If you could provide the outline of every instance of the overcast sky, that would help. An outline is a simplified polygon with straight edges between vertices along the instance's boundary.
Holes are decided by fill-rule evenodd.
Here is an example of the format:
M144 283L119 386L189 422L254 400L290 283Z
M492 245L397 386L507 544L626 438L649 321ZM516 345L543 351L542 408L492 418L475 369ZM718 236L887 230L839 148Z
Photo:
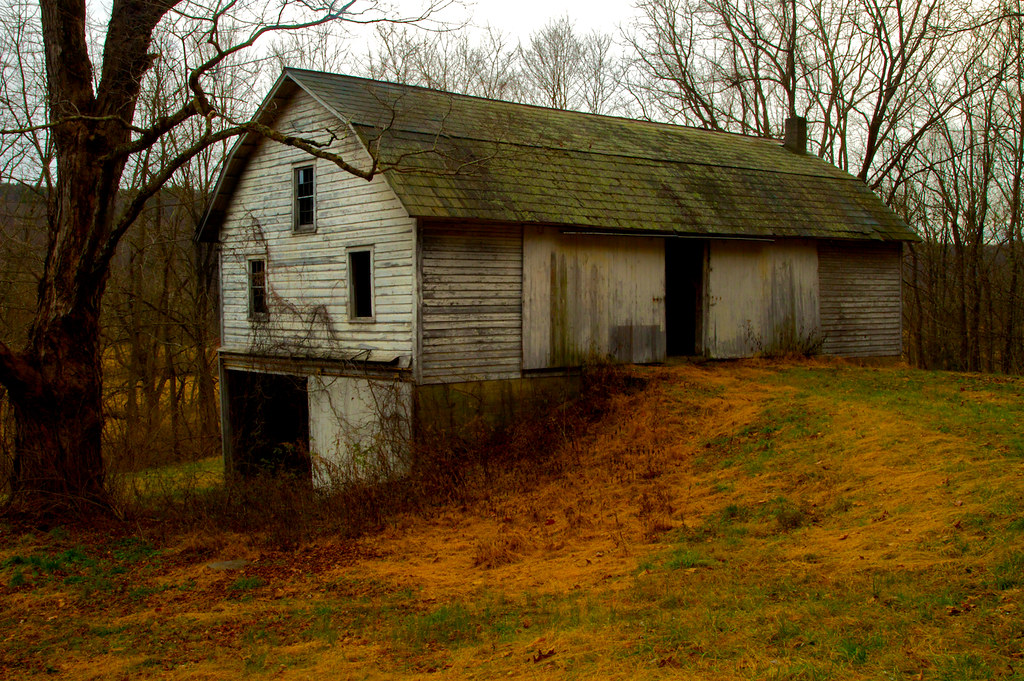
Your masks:
M566 15L574 21L577 28L583 31L596 30L616 34L617 26L636 14L632 0L455 0L453 4L437 17L443 21L459 22L471 19L476 25L490 24L499 28L505 33L518 39L525 39L532 32L542 27L550 20ZM111 0L86 0L92 19L104 25L109 15ZM416 14L431 0L384 0L390 5L396 7L401 11ZM363 4L360 0L356 0L356 6Z
M618 25L636 14L632 0L478 0L474 3L467 2L466 10L455 9L452 13L457 16L463 12L472 14L474 22L480 25L488 23L500 28L506 33L522 40L552 19L567 15L573 20L578 28L584 31L596 29L608 33L616 33Z
M620 41L619 28L639 13L633 6L634 0L454 0L452 4L430 18L447 26L456 26L468 24L464 30L471 31L489 24L497 28L510 39L512 46L519 42L526 43L530 34L544 27L548 22L567 15L581 34L594 30L610 34L615 41ZM352 58L357 61L375 45L374 27L350 27L350 42L348 46ZM379 6L387 16L417 16L432 0L387 0ZM356 0L355 11L360 6L360 0Z
M637 0L453 0L453 4L435 16L440 21L456 25L471 21L475 26L493 25L515 41L526 41L530 34L552 20L567 16L574 22L576 28L583 33L595 30L610 34L617 40L619 36L619 27L638 14L633 5ZM91 20L98 26L106 26L112 0L86 0ZM384 0L384 4L397 8L399 13L415 16L432 0ZM356 41L369 41L372 31L355 29L352 36ZM363 0L356 0L356 8L367 3ZM362 51L361 46L356 45L354 51Z

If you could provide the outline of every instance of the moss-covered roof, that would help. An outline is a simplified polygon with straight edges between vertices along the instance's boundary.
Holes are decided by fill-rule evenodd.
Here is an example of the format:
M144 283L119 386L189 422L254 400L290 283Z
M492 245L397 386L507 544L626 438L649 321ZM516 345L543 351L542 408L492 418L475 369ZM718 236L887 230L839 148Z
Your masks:
M284 75L352 125L368 147L377 149L381 162L400 166L385 175L409 213L416 217L550 224L615 231L646 231L750 237L799 237L907 240L916 238L909 228L867 188L863 182L811 155L796 154L782 147L779 141L642 121L534 107L319 72L287 69Z

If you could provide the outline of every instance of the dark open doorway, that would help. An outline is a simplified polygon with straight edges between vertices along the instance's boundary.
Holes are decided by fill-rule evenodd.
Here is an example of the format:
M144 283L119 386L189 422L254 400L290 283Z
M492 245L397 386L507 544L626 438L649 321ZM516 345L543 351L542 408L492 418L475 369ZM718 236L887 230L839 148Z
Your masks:
M689 356L699 354L702 350L700 340L702 333L704 278L706 244L703 240L670 238L665 241L666 323L667 355L672 356Z
M234 475L249 476L263 472L274 473L287 472L301 479L311 479L311 464L309 454L309 418L306 377L229 370L224 372L226 385L231 438L229 470Z

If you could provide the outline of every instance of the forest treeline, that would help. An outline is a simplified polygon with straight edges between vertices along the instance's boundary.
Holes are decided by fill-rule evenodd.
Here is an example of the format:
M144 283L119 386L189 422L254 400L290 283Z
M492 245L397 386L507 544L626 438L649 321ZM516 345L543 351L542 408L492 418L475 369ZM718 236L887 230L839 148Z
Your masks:
M978 2L931 0L639 0L636 20L604 32L579 31L570 18L560 18L519 40L492 26L472 30L444 25L444 2L429 6L429 31L418 20L378 23L368 48L357 53L343 23L322 22L269 39L257 56L224 58L208 96L239 121L250 115L283 65L337 71L486 97L779 138L787 116L806 117L811 152L862 179L914 228L922 240L906 248L904 300L905 350L910 363L927 368L1024 373L1022 181L1024 177L1024 22L1020 0ZM210 145L162 179L163 168L203 127L202 117L155 140L126 166L121 200L130 204L135 188L160 178L163 188L148 199L112 258L102 312L106 450L124 458L122 469L193 458L218 450L214 351L217 344L216 252L196 247L191 239L231 139ZM32 3L10 2L0 12L0 81L0 183L3 191L0 224L0 339L11 347L24 342L33 329L38 283L46 265L48 212L54 210L54 146L46 121L47 103L39 8ZM155 60L143 81L136 115L159 121L169 119L190 83L171 57L188 62L187 40L158 28L153 37L164 59Z

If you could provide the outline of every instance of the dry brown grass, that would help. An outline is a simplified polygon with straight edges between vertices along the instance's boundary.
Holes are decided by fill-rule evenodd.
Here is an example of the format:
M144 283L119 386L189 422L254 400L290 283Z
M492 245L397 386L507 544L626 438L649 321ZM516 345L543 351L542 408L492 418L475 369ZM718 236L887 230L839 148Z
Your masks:
M46 676L46 664L65 675L80 677L218 678L257 675L291 678L345 677L746 679L751 678L1013 678L1024 657L1019 543L1024 527L1024 468L1010 454L1022 439L1021 381L847 366L839 363L755 362L635 369L647 386L636 394L611 396L606 417L582 431L544 441L549 458L492 461L485 478L450 503L381 517L380 531L356 539L319 533L308 536L289 551L244 535L197 528L169 540L164 553L132 563L131 579L110 575L111 588L87 599L70 575L92 580L95 569L78 565L4 589L0 632L9 644L0 662L27 677ZM0 559L87 547L99 565L119 550L111 536L27 536L6 532ZM215 572L206 564L236 557L251 561L239 571ZM537 449L525 431L508 439Z
M476 542L476 548L472 563L475 567L492 568L513 564L522 561L524 557L532 548L531 543L527 537L520 532L501 532L493 536L478 538Z

